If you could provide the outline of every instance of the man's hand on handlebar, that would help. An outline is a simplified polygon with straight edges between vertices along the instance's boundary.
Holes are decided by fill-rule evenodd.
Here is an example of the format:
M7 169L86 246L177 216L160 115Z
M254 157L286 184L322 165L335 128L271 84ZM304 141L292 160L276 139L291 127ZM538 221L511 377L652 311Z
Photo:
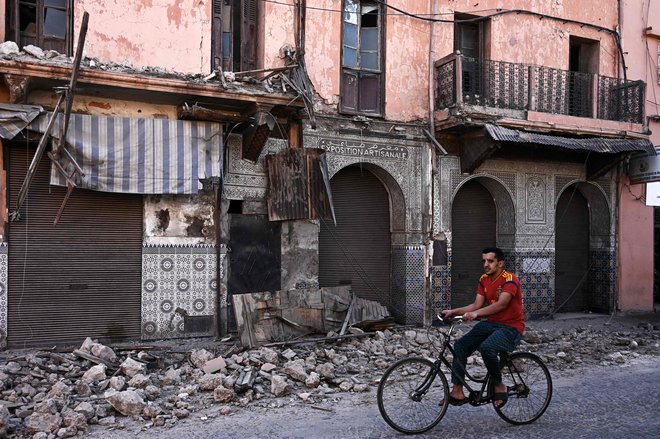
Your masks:
M476 312L465 312L463 316L463 320L467 321L471 321L476 319L478 317Z
M440 313L440 317L443 321L447 321L452 315L452 310L442 310Z

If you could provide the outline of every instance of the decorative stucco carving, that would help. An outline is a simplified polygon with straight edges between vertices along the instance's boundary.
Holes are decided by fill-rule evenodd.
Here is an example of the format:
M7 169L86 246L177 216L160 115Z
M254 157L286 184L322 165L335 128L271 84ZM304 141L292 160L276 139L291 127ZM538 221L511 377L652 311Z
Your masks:
M4 74L4 81L8 88L9 92L9 97L10 103L15 104L25 102L26 95L27 91L30 81L30 77L18 75L10 74Z
M526 212L525 219L527 223L545 223L546 219L546 211L545 182L543 176L535 175L526 175L527 180L526 183L525 198Z

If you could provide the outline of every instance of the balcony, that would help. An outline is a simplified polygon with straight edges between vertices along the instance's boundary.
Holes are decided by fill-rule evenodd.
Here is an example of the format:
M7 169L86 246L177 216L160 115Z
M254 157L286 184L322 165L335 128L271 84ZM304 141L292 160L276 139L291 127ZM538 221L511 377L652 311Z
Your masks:
M503 114L512 117L532 120L531 112L622 122L644 125L644 101L645 83L641 81L631 81L594 74L588 74L540 66L472 58L455 53L436 61L435 110L462 108L468 106L487 107L486 113ZM635 129L641 131L641 125Z

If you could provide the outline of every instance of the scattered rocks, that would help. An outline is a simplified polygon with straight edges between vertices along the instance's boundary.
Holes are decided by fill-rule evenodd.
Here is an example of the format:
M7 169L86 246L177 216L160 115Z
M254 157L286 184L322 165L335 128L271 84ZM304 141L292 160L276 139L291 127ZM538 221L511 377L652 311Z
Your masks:
M266 347L250 350L238 350L234 347L216 344L208 349L157 351L118 350L87 338L79 350L89 355L82 357L73 354L32 351L20 355L8 354L5 361L0 363L0 397L7 405L0 404L0 436L23 437L72 437L84 434L94 423L109 428L121 428L123 416L130 416L152 428L167 426L194 415L197 410L218 403L217 415L227 415L240 408L254 405L265 408L293 404L318 403L330 397L337 398L344 392L369 392L377 383L384 370L400 357L411 356L433 357L442 341L439 331L445 328L396 328L363 336L325 343L298 344L279 349ZM622 328L588 326L589 320L577 327L554 328L529 322L525 336L518 349L533 352L541 356L553 373L585 366L623 366L641 356L660 354L660 332L653 326L644 325ZM467 359L470 367L483 368L482 358L477 353ZM460 327L459 335L470 328Z

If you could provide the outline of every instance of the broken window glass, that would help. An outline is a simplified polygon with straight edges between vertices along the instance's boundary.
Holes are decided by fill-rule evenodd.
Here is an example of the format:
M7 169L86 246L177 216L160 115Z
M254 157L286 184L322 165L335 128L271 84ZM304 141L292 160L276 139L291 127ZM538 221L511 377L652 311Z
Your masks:
M381 39L382 7L379 3L372 1L344 0L343 17L342 48L342 61L343 73L341 77L341 110L350 113L367 113L380 114L382 110L382 80L381 63L382 53L380 43Z
M19 15L20 23L19 27L20 31L25 33L32 34L37 34L37 13L36 0L31 1L27 1L21 2L19 10Z
M44 15L44 35L47 36L60 38L64 39L66 35L66 19L67 21L66 11L53 8L45 8Z
M21 46L32 44L45 49L51 49L70 54L72 49L71 45L70 24L71 16L72 0L10 0L9 4L10 30L13 39Z

